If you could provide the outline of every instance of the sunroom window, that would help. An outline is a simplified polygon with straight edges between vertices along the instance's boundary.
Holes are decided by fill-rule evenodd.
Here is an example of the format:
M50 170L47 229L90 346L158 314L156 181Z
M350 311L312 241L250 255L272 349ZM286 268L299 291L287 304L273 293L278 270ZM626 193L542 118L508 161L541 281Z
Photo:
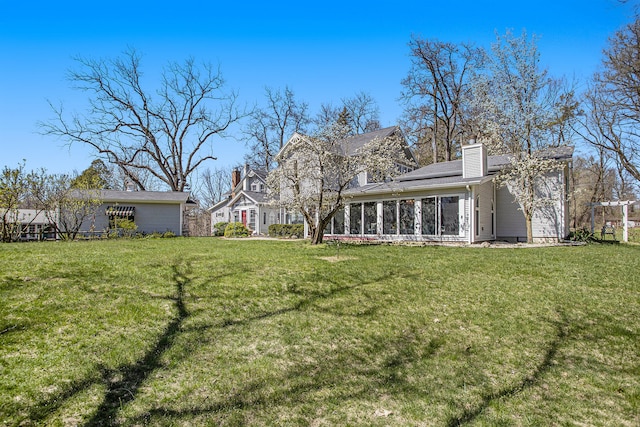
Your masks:
M400 200L399 204L400 224L400 234L414 234L415 214L414 216L415 208L415 202L412 198L408 200Z
M383 201L383 234L397 234L397 203L394 199L394 201Z

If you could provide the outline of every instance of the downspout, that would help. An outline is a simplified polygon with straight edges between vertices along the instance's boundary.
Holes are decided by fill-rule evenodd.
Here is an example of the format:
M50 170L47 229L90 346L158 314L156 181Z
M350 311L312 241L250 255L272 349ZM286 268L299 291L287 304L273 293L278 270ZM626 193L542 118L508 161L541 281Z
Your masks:
M475 236L475 199L470 187L467 183L466 187L467 193L470 200L470 207L469 211L467 215L467 220L470 225L468 229L469 229L468 243L471 244L473 243L473 236Z
M180 203L179 210L180 208L180 213L179 236L182 236L183 234L184 218L185 212L186 214L185 204Z

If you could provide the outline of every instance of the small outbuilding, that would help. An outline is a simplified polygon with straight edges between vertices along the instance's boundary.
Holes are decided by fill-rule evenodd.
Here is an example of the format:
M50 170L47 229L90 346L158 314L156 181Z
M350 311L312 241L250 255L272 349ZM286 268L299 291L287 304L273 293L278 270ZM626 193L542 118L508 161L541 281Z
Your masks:
M148 234L156 232L162 233L171 232L178 236L188 234L186 223L187 210L197 205L190 197L190 192L133 191L99 190L95 197L101 202L100 206L96 209L94 214L84 220L80 229L80 234L100 233L113 228L118 219L126 219L134 222L137 227L137 232Z

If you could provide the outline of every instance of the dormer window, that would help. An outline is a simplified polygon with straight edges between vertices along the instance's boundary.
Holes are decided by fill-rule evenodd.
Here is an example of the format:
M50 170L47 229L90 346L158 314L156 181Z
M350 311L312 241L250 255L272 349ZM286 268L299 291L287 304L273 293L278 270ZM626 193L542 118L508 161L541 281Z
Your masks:
M252 183L251 186L251 191L254 192L258 192L258 184L256 183Z

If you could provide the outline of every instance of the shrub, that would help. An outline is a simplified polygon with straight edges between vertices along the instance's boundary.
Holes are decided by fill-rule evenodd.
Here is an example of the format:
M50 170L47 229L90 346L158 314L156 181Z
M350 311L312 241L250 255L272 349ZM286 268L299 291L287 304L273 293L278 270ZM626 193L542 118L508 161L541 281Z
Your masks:
M110 238L125 237L132 237L136 235L137 226L134 221L127 219L119 219L114 221L108 235Z
M580 242L593 242L597 240L594 234L590 230L585 227L571 232L569 236L569 240Z
M240 223L229 223L226 227L224 233L224 237L248 237L250 233L248 228L244 224Z
M285 238L297 237L301 237L304 232L304 228L303 224L273 224L269 226L268 233L270 237Z
M170 231L167 231L162 234L162 238L172 238L176 237L176 234L174 232Z
M216 236L223 236L226 228L229 223L227 222L221 222L214 224L213 235Z

